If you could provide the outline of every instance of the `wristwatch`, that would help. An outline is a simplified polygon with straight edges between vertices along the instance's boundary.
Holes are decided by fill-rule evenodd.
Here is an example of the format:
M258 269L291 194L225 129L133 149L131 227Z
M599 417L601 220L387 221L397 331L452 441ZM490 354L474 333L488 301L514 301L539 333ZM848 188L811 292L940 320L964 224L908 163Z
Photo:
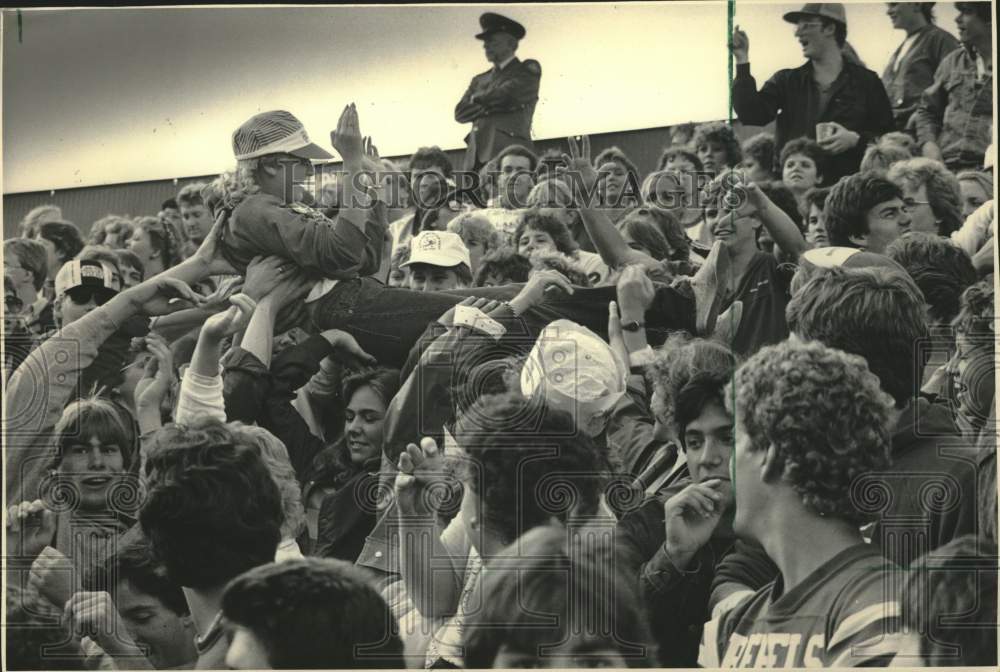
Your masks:
M645 323L635 320L621 324L622 331L633 332L637 332L645 327Z

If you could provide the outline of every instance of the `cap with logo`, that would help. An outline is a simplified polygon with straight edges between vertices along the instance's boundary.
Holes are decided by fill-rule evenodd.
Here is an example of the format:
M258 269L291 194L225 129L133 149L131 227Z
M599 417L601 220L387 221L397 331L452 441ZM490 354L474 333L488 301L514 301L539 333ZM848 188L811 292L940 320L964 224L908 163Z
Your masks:
M825 18L847 25L845 9L843 3L805 3L801 10L790 12L783 15L783 19L787 22L792 23L797 23L801 20L813 17L820 17Z
M509 34L517 39L521 39L526 35L526 30L523 25L505 16L490 12L481 15L479 22L483 31L476 35L476 39L483 40L493 34L503 32Z
M568 320L560 319L549 324L538 338L522 368L520 381L522 394L528 397L540 394L555 407L591 415L604 413L614 406L625 392L628 367L603 339L585 327Z
M121 282L116 271L108 262L93 260L82 260L74 259L65 263L58 272L55 279L55 290L56 296L61 296L68 291L83 287L93 288L109 297L119 292L121 288Z
M399 267L403 268L413 264L425 264L442 267L453 267L463 263L471 269L470 254L460 236L456 233L444 231L424 231L413 237L410 243L410 259Z
M332 159L333 155L310 141L303 125L296 117L287 111L276 110L261 113L252 117L235 130L232 137L233 152L237 160L245 160L272 154L290 154L301 158L315 160Z

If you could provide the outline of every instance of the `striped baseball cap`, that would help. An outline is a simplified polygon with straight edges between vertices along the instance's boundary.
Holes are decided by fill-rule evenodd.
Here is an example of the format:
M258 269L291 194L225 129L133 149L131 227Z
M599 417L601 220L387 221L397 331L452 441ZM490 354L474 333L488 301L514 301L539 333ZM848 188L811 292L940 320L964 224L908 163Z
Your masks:
M258 114L252 117L235 130L232 137L233 152L237 160L251 159L271 154L284 153L311 160L332 159L332 155L321 147L310 141L303 125L295 116L285 110L275 110Z

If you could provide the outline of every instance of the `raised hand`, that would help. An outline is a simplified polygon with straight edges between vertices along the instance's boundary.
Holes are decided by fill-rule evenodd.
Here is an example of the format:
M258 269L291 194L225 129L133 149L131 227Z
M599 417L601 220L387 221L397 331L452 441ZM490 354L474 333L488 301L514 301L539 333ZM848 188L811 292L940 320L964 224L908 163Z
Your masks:
M453 327L456 310L459 306L466 306L476 308L487 315L499 306L501 302L494 300L478 297L471 296L465 298L459 303L453 306L438 319L438 323L449 328Z
M212 228L193 256L207 267L208 274L236 274L235 268L220 254L220 243L223 236L224 228L229 216L229 212L223 208L218 214Z
M380 161L380 156L377 148L374 144L371 136L364 136L364 153L367 158L377 163Z
M165 315L176 311L203 305L204 298L192 290L185 282L164 274L160 274L124 292L120 295L128 298L137 312L149 316Z
M214 292L205 297L201 307L208 312L216 312L224 309L231 304L229 302L230 297L242 289L244 281L242 277L233 275L222 280Z
M672 561L680 569L684 569L698 550L706 544L717 526L726 507L727 497L723 489L729 487L728 482L716 478L700 483L692 483L664 503L666 540L665 548Z
M398 510L401 516L433 516L450 492L443 456L436 443L432 438L426 437L421 440L420 445L410 444L400 456L397 466L399 470L396 476L394 487Z
M336 130L331 133L331 143L341 156L345 164L349 162L360 163L365 155L363 138L361 134L358 114L355 103L350 103L344 109L339 119Z
M743 31L736 25L733 32L730 44L730 49L738 64L749 63L749 58L748 54L749 50L749 41L747 33Z
M295 264L277 256L257 256L248 264L243 293L255 301L259 301L266 295L275 289L283 277L285 273L296 268Z
M609 303L609 315L608 330L609 344L612 349L620 358L622 362L627 363L630 361L629 352L628 348L625 344L618 304L614 300Z
M645 270L641 265L634 264L626 267L622 272L617 283L617 293L619 305L624 316L642 321L646 311L650 308L655 296L655 289Z
M374 357L363 350L351 334L337 329L331 329L321 333L334 349L333 358L356 369L378 366L378 362Z
M245 329L256 306L256 302L244 294L236 294L230 297L231 307L225 311L216 314L208 318L202 327L202 331L213 338L220 339L236 333Z
M46 598L55 606L62 607L73 594L73 581L76 570L72 562L61 552L50 546L45 546L32 564L29 577L29 585L36 589L38 593Z
M6 530L7 550L8 555L35 559L45 547L53 542L56 529L56 514L45 507L43 502L39 499L31 502L25 501L7 508Z
M173 367L173 354L164 338L158 334L152 333L145 337L146 348L152 356L147 360L143 378L136 384L134 393L136 409L145 408L159 409L175 379Z
M568 294L573 294L574 290L570 282L564 275L553 269L548 269L534 272L516 297L509 302L515 313L522 315L529 309L543 304L547 298L560 290Z
M62 621L77 638L88 637L98 644L108 655L117 656L127 655L142 656L142 652L128 632L125 625L108 592L81 592L74 593L66 603Z
M557 175L562 176L567 173L577 175L582 187L590 193L600 177L592 164L591 155L591 147L588 135L581 136L579 145L574 137L567 137L569 154L562 154L565 167L557 167ZM584 195L574 194L574 197L584 198L578 202L586 202ZM574 187L571 181L570 188Z

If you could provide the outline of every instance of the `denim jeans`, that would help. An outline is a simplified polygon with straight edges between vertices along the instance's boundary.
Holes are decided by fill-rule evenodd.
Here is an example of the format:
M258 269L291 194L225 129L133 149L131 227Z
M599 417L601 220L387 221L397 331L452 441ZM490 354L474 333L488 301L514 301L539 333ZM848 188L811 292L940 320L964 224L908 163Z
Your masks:
M313 333L336 328L352 334L363 349L377 359L381 365L400 368L428 326L453 306L470 296L507 301L515 297L524 286L520 284L485 288L473 288L443 292L420 292L399 288L390 288L371 277L342 281L326 295L308 305L309 318L305 329ZM572 295L561 294L547 299L544 304L526 312L520 319L529 336L535 337L551 322L558 319L567 319L586 327L607 339L608 303L616 298L616 287L576 288ZM646 331L651 345L660 345L672 331L694 332L695 314L694 300L667 286L658 285L653 304L646 314Z

